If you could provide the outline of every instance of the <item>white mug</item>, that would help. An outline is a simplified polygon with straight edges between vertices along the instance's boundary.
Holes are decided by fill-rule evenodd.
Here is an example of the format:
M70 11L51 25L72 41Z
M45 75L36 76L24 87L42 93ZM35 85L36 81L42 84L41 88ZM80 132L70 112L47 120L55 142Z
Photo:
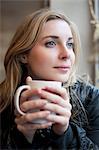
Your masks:
M29 81L28 79L27 84L28 85L23 85L19 87L16 91L14 101L15 107L19 114L20 113L22 115L23 115L27 114L23 112L20 108L20 104L19 100L20 94L23 90L28 89L33 89L38 88L36 89L41 89L47 86L48 87L55 87L53 88L58 87L60 88L61 86L61 82L55 81L51 81L37 80L31 80ZM34 122L32 123L39 123L40 124L45 123L48 121L44 119L37 119L32 121ZM32 99L34 99L39 96L32 96ZM39 111L41 110L35 109L37 110L33 110L33 112Z

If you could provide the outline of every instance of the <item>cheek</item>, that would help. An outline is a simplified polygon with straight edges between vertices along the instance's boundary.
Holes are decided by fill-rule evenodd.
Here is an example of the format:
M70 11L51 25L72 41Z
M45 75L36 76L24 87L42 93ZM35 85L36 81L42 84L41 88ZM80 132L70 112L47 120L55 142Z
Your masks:
M34 55L30 55L32 56L28 58L28 64L29 64L31 68L40 68L44 69L42 68L46 66L51 62L49 56L46 55L42 53L43 54Z
M39 65L42 66L40 65L44 66L43 65L45 66L49 64L50 66L52 63L54 59L55 61L55 58L53 54L45 49L42 50L41 48L41 54L39 51L34 57L33 55L34 61L34 63Z

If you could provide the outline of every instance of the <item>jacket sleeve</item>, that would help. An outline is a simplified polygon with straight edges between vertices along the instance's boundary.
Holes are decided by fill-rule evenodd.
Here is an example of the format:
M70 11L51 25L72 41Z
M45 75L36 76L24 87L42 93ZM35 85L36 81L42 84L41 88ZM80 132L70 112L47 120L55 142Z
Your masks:
M81 100L86 112L88 120L88 125L86 125L80 126L75 123L71 122L70 123L74 137L73 139L77 138L75 139L77 140L74 140L79 146L81 150L84 149L82 150L91 149L95 149L95 150L99 149L99 89L89 84L87 85L83 83L80 85L81 84L76 85L78 86L76 89L76 93L78 96L80 100Z
M77 150L75 149L85 150L89 149L94 150L99 150L99 89L98 89L91 85L82 85L84 86L78 86L78 95L80 99L81 99L86 111L88 119L88 126L80 126L74 122L72 121L70 121L69 127L67 131L61 136L60 137L56 135L53 133L51 138L54 146L56 146L57 149L64 149ZM79 87L80 87L82 88L80 89Z
M50 139L53 144L51 144L53 148L61 150L59 149L63 150L65 149L68 150L66 149L71 150L79 150L77 149L84 150L99 150L99 147L89 138L91 137L88 137L85 130L74 123L70 123L70 124L67 131L63 134L64 135L59 136L52 132L52 134L50 138Z
M88 96L87 95L87 99L86 103L87 101L85 108L86 109L89 121L89 127L86 131L87 136L95 143L99 146L99 89L98 89L95 87L91 86L89 89Z

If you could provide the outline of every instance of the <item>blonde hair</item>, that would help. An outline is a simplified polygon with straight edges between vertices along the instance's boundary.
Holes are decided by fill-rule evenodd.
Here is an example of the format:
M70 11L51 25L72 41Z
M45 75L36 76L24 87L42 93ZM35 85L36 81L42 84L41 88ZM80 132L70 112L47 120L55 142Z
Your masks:
M22 76L24 76L24 70L21 62L20 61L20 55L22 55L29 52L33 47L36 43L38 39L42 29L43 25L48 21L55 19L59 19L63 20L68 23L71 29L73 35L74 43L74 50L76 58L77 61L77 59L80 47L80 45L79 36L76 28L75 27L74 23L73 23L67 18L64 15L48 9L41 9L43 10L39 10L27 16L17 30L13 38L5 56L4 64L6 76L4 81L0 84L0 111L3 111L8 105L13 103L13 99L15 92L16 88L20 85ZM69 82L64 85L68 86L72 84L73 84L75 77L75 72L77 63L75 61L75 65L73 70L68 81ZM26 70L25 71L26 73Z

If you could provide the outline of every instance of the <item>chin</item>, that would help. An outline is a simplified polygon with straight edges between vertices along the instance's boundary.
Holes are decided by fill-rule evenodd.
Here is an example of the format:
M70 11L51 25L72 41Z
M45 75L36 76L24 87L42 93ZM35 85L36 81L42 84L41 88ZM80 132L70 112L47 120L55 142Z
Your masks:
M56 78L52 80L54 81L58 81L64 83L68 81L68 78L66 77L64 78Z
M39 78L43 80L56 81L64 83L68 81L69 77L69 75L58 75L54 76L56 75L52 76L53 75L50 76L46 75L48 76L44 76L43 78Z

